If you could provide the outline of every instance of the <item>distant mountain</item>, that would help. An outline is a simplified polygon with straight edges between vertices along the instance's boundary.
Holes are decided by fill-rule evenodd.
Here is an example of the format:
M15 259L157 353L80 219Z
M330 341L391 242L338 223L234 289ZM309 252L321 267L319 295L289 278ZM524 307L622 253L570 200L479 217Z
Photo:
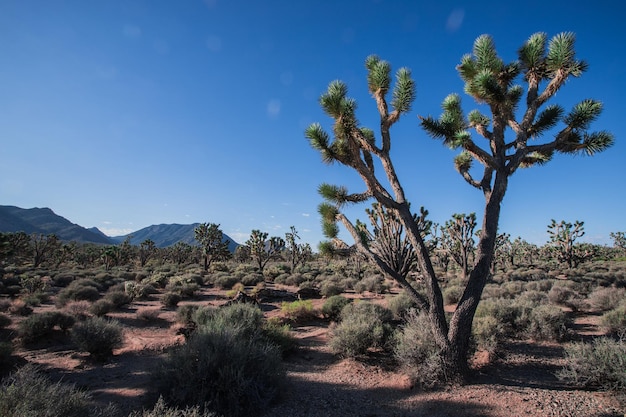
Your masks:
M97 229L90 230L76 224L72 223L68 220L56 214L50 208L37 208L25 209L13 206L0 206L0 232L10 233L23 232L30 234L34 233L47 235L54 234L61 240L66 241L74 241L82 243L112 244L111 240Z
M147 239L152 240L157 247L167 247L175 244L178 242L183 242L192 245L199 245L195 238L194 230L201 223L188 224L190 225L172 224L167 224L153 225L139 230L123 236L112 237L111 240L117 243L122 243L129 235L131 245L139 245ZM224 233L223 239L229 241L229 249L232 253L239 245L231 238Z
M81 243L93 243L110 245L122 243L129 235L131 237L130 244L139 245L147 239L152 240L157 247L167 247L182 241L191 245L199 244L195 239L194 230L200 223L186 225L174 224L163 224L150 226L123 236L109 237L97 228L93 227L88 229L72 223L63 217L56 214L49 208L37 208L25 209L13 206L0 206L0 232L8 233L23 232L30 234L34 233L47 235L54 234L62 241L75 241ZM231 238L224 234L224 239L229 241L229 249L232 253L240 245Z

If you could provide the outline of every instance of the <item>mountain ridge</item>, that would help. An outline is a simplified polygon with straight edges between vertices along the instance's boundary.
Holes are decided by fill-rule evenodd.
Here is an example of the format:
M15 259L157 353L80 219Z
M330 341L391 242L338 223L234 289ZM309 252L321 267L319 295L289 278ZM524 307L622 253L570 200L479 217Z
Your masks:
M195 223L186 225L180 224L162 224L149 226L122 236L109 237L96 227L87 228L71 222L67 219L57 214L51 209L46 207L25 209L16 206L0 205L0 232L9 233L24 232L28 234L55 234L61 241L75 241L79 243L91 243L107 245L118 244L130 237L130 244L137 245L148 239L152 240L156 247L167 247L182 242L192 245L199 244L195 239L194 229L201 223ZM229 240L229 249L232 253L239 244L224 233L224 240Z

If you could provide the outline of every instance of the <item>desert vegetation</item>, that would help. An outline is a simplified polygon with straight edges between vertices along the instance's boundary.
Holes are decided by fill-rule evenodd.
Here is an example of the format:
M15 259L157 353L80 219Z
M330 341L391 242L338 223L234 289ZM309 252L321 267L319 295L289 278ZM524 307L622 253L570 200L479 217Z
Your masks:
M342 186L323 184L318 188L325 201L318 207L328 241L320 243L316 254L300 238L294 226L284 237L253 229L247 242L230 253L218 224L204 223L194 231L198 245L179 244L159 249L148 239L135 247L127 240L118 245L100 246L61 242L55 237L20 233L0 234L0 362L4 376L0 392L0 416L36 416L44 408L47 415L182 416L314 415L313 411L279 408L291 397L293 407L303 406L300 395L321 401L325 394L346 391L346 399L356 395L344 380L379 373L376 383L382 386L390 379L401 380L406 388L423 394L446 386L453 393L485 374L502 382L501 368L517 375L519 387L541 374L540 386L554 396L570 392L583 397L592 389L606 394L602 416L623 415L626 326L626 262L622 232L612 233L613 247L576 242L584 233L584 221L553 221L545 227L550 240L539 246L498 231L500 207L507 190L509 177L520 168L548 162L556 153L593 155L612 146L612 134L588 130L603 108L597 100L585 99L568 113L556 104L541 109L571 77L579 77L587 64L575 58L573 34L560 34L549 40L543 33L533 35L519 50L519 60L506 64L498 57L492 38L481 35L458 67L466 92L478 102L488 104L489 116L473 110L465 117L458 94L445 97L441 118L421 117L422 128L432 137L461 152L455 159L456 168L466 181L485 195L483 215L458 213L442 225L431 222L425 207L414 213L391 163L391 127L412 108L416 86L408 69L399 70L392 88L390 64L373 55L366 60L367 83L380 115L380 138L359 123L345 83L333 81L319 102L333 120L332 139L318 123L307 129L306 137L326 162L337 162L359 172L367 191L351 194ZM417 404L377 387L361 388L394 413L403 414ZM366 222L348 219L342 210L346 204L371 202ZM335 379L325 381L320 368L343 364ZM511 368L510 359L523 356L533 373ZM527 142L559 126L550 141L532 145ZM340 224L349 232L354 244L338 240ZM555 411L559 415L591 415L586 409ZM484 150L472 139L470 130L487 140ZM125 385L112 393L110 386L122 378ZM526 103L519 121L514 112L521 103ZM526 411L537 416L541 400ZM513 83L518 78L527 85L525 102L523 88ZM560 399L544 407L565 407ZM507 126L513 131L511 139L504 136ZM383 166L375 174L375 157ZM481 164L482 170L472 171L472 163ZM504 409L493 416L509 415ZM360 416L365 410L350 408Z

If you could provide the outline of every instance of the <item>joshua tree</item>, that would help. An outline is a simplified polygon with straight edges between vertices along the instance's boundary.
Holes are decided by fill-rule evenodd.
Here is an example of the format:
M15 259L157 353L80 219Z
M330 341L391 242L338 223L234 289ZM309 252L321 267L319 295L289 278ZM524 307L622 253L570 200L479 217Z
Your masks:
M230 252L228 248L229 242L228 240L225 241L223 237L223 233L219 228L220 224L208 223L204 223L197 226L194 230L195 239L200 245L204 262L204 270L207 271L212 262L227 259L231 256Z
M250 238L245 243L249 250L250 255L259 268L259 272L263 275L264 268L269 261L280 256L280 252L284 249L285 243L283 239L279 237L272 237L268 239L268 233L257 230L252 230Z
M33 256L33 266L37 267L52 257L56 250L60 247L61 243L56 235L52 234L45 236L42 234L31 234L30 245Z
M570 33L559 34L549 41L543 32L530 37L519 50L519 60L506 64L498 56L492 38L483 34L475 42L472 54L465 55L457 68L465 84L465 91L479 103L485 104L491 115L485 115L475 110L464 116L459 95L451 94L443 102L443 113L439 119L430 117L421 118L421 124L428 134L452 148L462 150L455 160L457 170L468 183L483 193L485 200L481 231L472 269L463 294L449 323L446 319L441 290L425 243L391 159L391 127L405 114L409 112L415 96L414 82L408 69L402 68L397 72L391 103L386 100L391 88L391 66L374 55L366 59L368 87L376 102L380 117L380 138L376 138L373 131L361 126L355 114L356 102L347 96L347 86L339 81L332 82L320 100L322 108L334 121L333 138L317 123L310 126L305 134L313 148L317 149L326 163L338 162L355 170L365 183L366 189L359 193L349 193L346 188L324 184L318 190L335 210L326 209L323 217L327 222L341 221L358 244L359 234L341 211L345 204L363 202L373 198L388 210L393 211L402 223L406 234L413 247L426 288L426 298L421 297L408 283L399 281L428 313L435 341L441 351L446 375L458 378L466 373L473 318L490 271L495 249L501 204L508 186L509 177L520 168L547 163L555 153L592 155L611 147L613 136L606 131L589 133L589 126L602 110L602 104L592 99L584 100L566 114L561 106L550 105L540 110L570 77L579 77L588 66L575 58L574 35ZM549 141L538 143L534 141L553 129L557 129ZM483 148L473 141L472 130L484 139L487 146ZM483 168L477 179L471 167L477 161ZM385 178L382 182L374 167L381 167ZM520 77L528 88L513 84ZM524 94L525 109L517 111ZM377 262L384 271L389 265Z
M453 214L452 219L447 221L441 231L441 246L461 269L463 280L467 279L470 267L470 257L474 250L474 241L473 236L476 225L476 213L471 213L467 215L463 214Z
M295 239L300 239L295 226L290 226L290 232L285 233L285 246L290 262L292 275L295 271L295 268L299 265L304 265L308 259L310 259L312 252L310 245L308 243L304 244L298 244Z
M623 252L626 248L626 232L611 232L609 236L613 239L614 247L619 249Z
M150 239L147 239L140 243L138 254L139 254L140 266L144 267L147 262L149 258L153 256L156 250L155 242Z
M576 239L584 235L584 222L577 221L573 224L562 220L558 223L552 218L547 231L550 236L550 242L555 250L559 261L567 264L570 269L586 256L584 256L576 250L575 243Z

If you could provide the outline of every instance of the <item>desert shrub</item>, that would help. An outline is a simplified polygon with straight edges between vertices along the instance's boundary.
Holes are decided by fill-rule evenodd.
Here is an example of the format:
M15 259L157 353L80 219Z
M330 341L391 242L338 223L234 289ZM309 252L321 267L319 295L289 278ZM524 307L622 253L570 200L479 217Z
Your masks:
M61 290L58 294L55 303L57 307L62 307L70 301L80 301L78 300L94 301L100 298L100 292L96 283L89 279L81 279L72 282L71 284Z
M549 292L553 285L553 281L548 279L543 279L543 280L527 282L525 284L525 289L528 290L532 290L542 292Z
M180 409L177 407L169 407L165 402L161 396L151 410L134 411L127 417L218 417L215 413L207 411L202 411L199 406L189 407Z
M264 276L261 274L257 272L251 272L253 273L246 274L242 276L240 281L246 286L254 286L259 283L264 281Z
M488 299L481 302L478 307L475 314L475 318L487 317L488 316L492 317L497 320L498 326L495 330L498 332L498 337L513 337L522 334L526 328L527 319L531 309L530 307L524 307L517 304L512 300L500 298L502 299Z
M550 290L548 294L549 301L555 304L565 306L570 308L574 311L577 311L582 305L583 298L575 291L569 287L558 285L554 285Z
M29 316L33 311L34 310L23 301L24 300L17 299L12 302L11 305L8 310L9 313L14 315L25 316Z
M326 281L324 282L323 282L320 288L320 294L324 297L329 297L341 294L344 290L345 289L338 284L334 282L330 281Z
M223 274L219 273L214 279L214 285L221 289L227 290L232 288L239 280L236 276L228 274Z
M294 286L298 286L303 282L309 280L305 275L298 273L294 273L296 274L292 274L285 278L284 283L285 285Z
M124 290L125 294L129 296L133 300L140 300L147 299L151 294L155 294L158 292L152 284L144 282L139 283L131 281L126 281L124 284Z
M291 351L296 345L295 340L291 333L291 327L287 324L283 324L280 319L276 318L264 320L262 328L262 334L264 339L265 339L279 348L280 352L284 354Z
M110 406L103 409L94 407L88 393L78 389L73 385L60 382L53 382L38 371L35 365L27 364L8 377L4 379L0 388L0 416L13 417L82 417L86 416L103 417L113 416L117 414L114 407Z
M56 286L57 287L64 287L68 286L71 282L75 280L75 276L72 274L62 273L60 273L52 277L52 285Z
M193 322L193 313L200 307L197 305L187 304L178 307L176 317L177 315L177 322L184 324Z
M286 283L286 279L291 275L287 273L282 273L274 278L273 282L276 284L283 285L287 285Z
M130 303L132 301L131 297L127 295L124 291L116 290L113 291L109 290L104 296L103 298L111 302L115 307L115 308L119 308Z
M313 307L312 300L298 300L291 302L283 302L281 305L281 311L284 317L288 320L292 322L300 322L312 319L317 317L317 313Z
M341 320L332 330L330 340L330 346L333 352L345 357L356 357L364 354L371 348L385 348L391 334L391 327L389 324L392 318L391 312L383 307L378 305L366 302L359 302L357 303L351 303L345 306L340 314Z
M245 287L243 283L239 282L238 282L232 286L232 288L225 293L226 297L230 298L234 298L239 292L244 292L245 294Z
M351 300L340 295L333 295L326 300L322 306L321 311L323 317L332 321L336 321L339 319L341 312L345 306L351 302Z
M177 306L180 301L182 301L182 297L179 293L175 292L165 292L161 298L161 302L165 307L169 308L173 308Z
M47 303L50 299L50 294L43 292L37 292L33 293L30 293L22 295L21 298L27 305L34 307L39 306L43 303Z
M388 288L385 284L383 276L378 275L371 275L366 277L359 281L354 285L354 289L357 293L361 294L365 292L371 292L377 294L381 294L388 290Z
M417 308L417 304L410 295L403 291L396 296L393 297L388 300L388 307L393 314L394 317L398 319L403 319L410 310Z
M7 315L2 313L0 313L0 328L4 328L10 325L12 322L11 318Z
M488 352L490 356L494 356L498 351L504 340L504 333L498 320L492 316L487 315L485 316L475 317L472 326L472 341L475 346L475 349Z
M592 343L578 342L565 346L565 366L556 374L561 379L579 388L598 388L610 390L626 390L626 369L624 365L626 361L626 342L622 340L615 340L608 338L596 338Z
M260 415L275 398L279 391L284 375L281 365L281 357L279 349L273 344L262 338L254 336L249 337L243 336L239 328L208 326L190 336L185 344L173 349L156 373L156 380L160 382L159 391L168 403L179 406L197 406L227 416L237 416Z
M566 313L553 306L547 305L540 305L530 310L525 332L528 336L537 340L562 341L566 339L569 335L569 330L571 326L571 320Z
M414 310L407 315L406 323L396 335L396 341L394 351L394 355L401 367L411 379L416 384L424 388L430 388L446 380L445 363L439 349L435 343L428 317L425 313L420 313Z
M517 303L530 305L537 306L547 304L549 301L547 294L543 292L535 290L526 290L519 295L516 299Z
M151 322L158 320L160 313L160 309L156 308L145 308L137 310L136 315L138 319L146 321Z
M69 302L63 307L63 311L72 316L80 320L82 320L86 318L90 315L90 311L91 303L83 300L84 301L73 301Z
M505 296L509 298L514 298L518 295L524 291L524 283L520 281L514 281L510 282L506 282L502 284L502 288L505 293Z
M111 312L115 309L115 305L111 301L107 299L101 299L96 301L90 306L89 311L93 316L102 317Z
M626 303L621 303L618 307L614 309L604 313L601 317L600 322L602 326L606 329L607 333L615 335L626 335Z
M95 360L103 360L113 355L113 349L121 347L123 342L123 332L122 327L118 322L97 317L93 317L85 320L74 325L71 330L71 336L73 341L81 351L87 351Z
M621 301L625 298L626 290L622 288L595 288L589 295L588 302L591 307L601 311L607 311L616 308Z
M443 296L445 304L454 304L458 303L461 298L463 294L464 288L456 285L446 287L443 291Z
M0 312L8 312L11 305L12 304L10 300L6 299L0 299Z
M73 317L58 311L47 312L31 315L18 324L18 336L23 344L29 344L37 342L46 337L50 336L56 327L60 328L62 331L66 331L73 325L74 321Z

